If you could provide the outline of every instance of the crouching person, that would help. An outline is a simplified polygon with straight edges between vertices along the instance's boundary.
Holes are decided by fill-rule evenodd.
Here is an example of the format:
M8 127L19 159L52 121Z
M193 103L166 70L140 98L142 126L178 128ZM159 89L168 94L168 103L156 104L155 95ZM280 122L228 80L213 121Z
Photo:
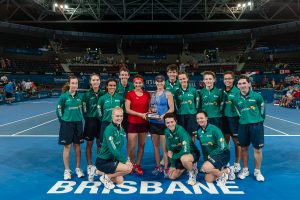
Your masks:
M177 124L175 115L172 113L167 113L164 117L164 119L167 129L165 129L165 137L167 150L171 165L168 175L170 179L174 180L181 176L184 171L187 170L189 175L189 180L188 178L187 184L191 185L195 185L197 181L196 182L197 173L198 175L197 163L199 159L200 155L199 151L192 140L190 136L185 129L181 126Z
M124 145L125 135L124 129L120 126L123 120L123 110L119 107L115 107L112 112L112 123L105 129L103 141L100 153L97 156L96 165L91 168L91 172L89 175L89 181L92 182L95 175L101 175L100 180L103 184L105 188L109 189L113 189L115 186L115 184L122 184L124 180L123 177L132 171L132 164L122 152L122 149Z

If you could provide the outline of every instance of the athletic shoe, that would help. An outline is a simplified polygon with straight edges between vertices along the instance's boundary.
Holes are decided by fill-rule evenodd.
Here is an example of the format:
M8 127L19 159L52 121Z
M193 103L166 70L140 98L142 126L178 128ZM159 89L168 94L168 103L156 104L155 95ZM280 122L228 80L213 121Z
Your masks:
M156 166L152 172L152 175L156 176L160 174L161 172L162 174L162 168L160 166Z
M103 184L105 188L110 190L115 188L115 186L113 182L108 178L106 174L105 174L101 176L100 179L100 180Z
M140 166L141 165L136 165L135 169L134 170L138 176L142 176L143 175L143 171Z
M232 166L226 169L228 169L228 180L235 180L236 177L234 171L234 167Z
M75 171L78 178L80 178L84 177L84 174L82 169L78 168L76 168Z
M257 181L262 182L265 180L264 176L262 175L260 170L255 169L254 174L255 177Z
M234 163L234 173L238 173L241 169L240 163Z
M87 174L89 175L91 171L91 169L93 165L88 165L87 168Z
M71 178L71 170L69 169L67 170L65 170L64 173L64 180L70 180Z
M88 175L88 180L89 182L93 182L94 181L94 177L96 173L96 169L97 171L96 167L91 165L90 172Z
M239 180L240 179L244 179L248 176L249 176L250 173L249 172L248 168L243 168L238 175Z
M169 178L168 172L169 174L169 170L170 169L166 168L164 170L164 178Z
M216 179L217 186L222 187L224 187L226 184L226 173L222 173L224 174Z
M189 178L187 182L187 184L192 185L192 186L196 184L197 183L196 178L196 173L195 175L193 170L191 171L189 171Z

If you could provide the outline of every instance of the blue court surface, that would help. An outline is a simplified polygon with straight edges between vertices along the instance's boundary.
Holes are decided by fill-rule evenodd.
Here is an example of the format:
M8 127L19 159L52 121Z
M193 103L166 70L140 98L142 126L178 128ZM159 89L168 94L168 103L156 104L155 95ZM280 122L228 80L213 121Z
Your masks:
M89 183L86 178L78 179L74 173L71 181L63 181L63 175L62 146L57 144L57 139L59 124L54 111L57 99L53 98L0 106L0 186L0 200L31 199L55 200L78 199L84 200L91 199L133 199L156 199L160 200L165 199L198 199L209 200L236 199L240 200L261 199L275 200L284 199L299 199L300 195L299 185L300 175L300 130L300 111L277 107L267 103L267 117L265 123L265 145L263 153L264 158L262 168L262 172L266 179L263 183L255 181L253 175L253 156L251 150L249 167L252 174L244 180L236 180L228 182L226 187L221 188L213 184L207 184L203 179L203 174L199 174L197 178L199 183L192 187L186 184L187 174L175 182L161 177L152 177L151 172L154 167L154 159L151 140L148 136L142 166L145 171L145 175L141 177L134 175L125 176L125 184L112 190L105 190L96 176L94 183ZM85 144L83 144L81 165L86 174ZM70 165L74 172L75 165L74 155L72 151Z

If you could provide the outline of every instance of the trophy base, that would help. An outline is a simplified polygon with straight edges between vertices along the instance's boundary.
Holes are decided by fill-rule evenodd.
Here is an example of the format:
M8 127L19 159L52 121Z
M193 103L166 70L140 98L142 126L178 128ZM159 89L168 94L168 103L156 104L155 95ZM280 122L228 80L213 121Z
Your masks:
M151 119L158 120L160 119L160 116L158 114L154 113L148 113L147 115L147 119Z

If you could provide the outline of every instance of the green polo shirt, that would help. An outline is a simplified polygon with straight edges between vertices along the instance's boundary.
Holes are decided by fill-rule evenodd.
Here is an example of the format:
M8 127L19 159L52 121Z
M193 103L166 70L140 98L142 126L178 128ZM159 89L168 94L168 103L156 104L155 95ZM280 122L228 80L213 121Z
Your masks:
M122 150L124 143L125 133L123 128L122 127L118 127L112 123L105 129L103 141L100 153L96 156L102 159L109 160L117 160L120 162L125 164L127 160L127 156L125 156L123 152L122 154Z
M93 89L90 89L84 94L83 99L83 113L85 117L98 117L97 104L99 99L104 93L103 91L99 89L97 93L94 92Z
M244 97L241 93L238 93L237 97L233 100L233 102L239 116L240 116L239 123L242 124L247 124L256 123L264 121L265 117L265 105L262 96L258 93L251 90L250 91L247 96Z
M184 90L180 87L175 93L174 98L176 108L176 112L178 115L191 114L196 114L198 110L199 106L199 94L197 91L194 87L188 86L186 90Z
M173 96L174 96L174 95L176 91L177 90L181 87L180 86L179 80L175 79L177 80L172 84L168 79L165 84L166 90L171 92Z
M200 126L200 128L197 132L197 138L199 139L202 150L204 156L204 160L205 162L208 158L208 156L217 155L221 154L225 151L228 150L228 146L227 145L224 137L221 131L218 127L211 124L207 124L207 126L204 131Z
M113 108L117 107L118 106L122 108L123 107L124 101L123 97L117 93L114 93L112 96L107 92L99 98L98 103L98 108L97 106L98 114L98 118L102 120L100 121L104 121L111 122L112 120L112 116L111 118Z
M127 85L125 88L121 83L121 81L119 81L117 85L116 92L116 93L120 94L123 98L124 100L125 98L126 94L129 90L130 91L134 89L133 83L132 83L128 81Z
M175 167L175 160L180 159L181 156L186 154L190 154L191 152L198 151L197 148L189 135L182 126L181 126L177 124L176 125L175 129L172 133L167 127L164 132L165 136L166 143L166 147L168 151L172 151L173 153L173 155L171 159L170 158L171 166L171 167Z
M70 96L72 95L68 92L70 91L66 91L65 93L61 94L56 107L56 111L57 117L61 120L68 122L71 122L82 121L83 117L82 108L82 97L77 91L74 96Z
M214 87L210 90L206 89L206 87L204 87L200 92L200 108L207 113L208 117L209 118L222 117L222 104L223 106L222 97L222 91L219 89L215 87Z
M240 90L236 87L234 86L228 91L227 92L225 88L223 91L223 115L227 117L237 117L238 115L238 114L235 108L233 103L233 99L238 95L239 91Z

